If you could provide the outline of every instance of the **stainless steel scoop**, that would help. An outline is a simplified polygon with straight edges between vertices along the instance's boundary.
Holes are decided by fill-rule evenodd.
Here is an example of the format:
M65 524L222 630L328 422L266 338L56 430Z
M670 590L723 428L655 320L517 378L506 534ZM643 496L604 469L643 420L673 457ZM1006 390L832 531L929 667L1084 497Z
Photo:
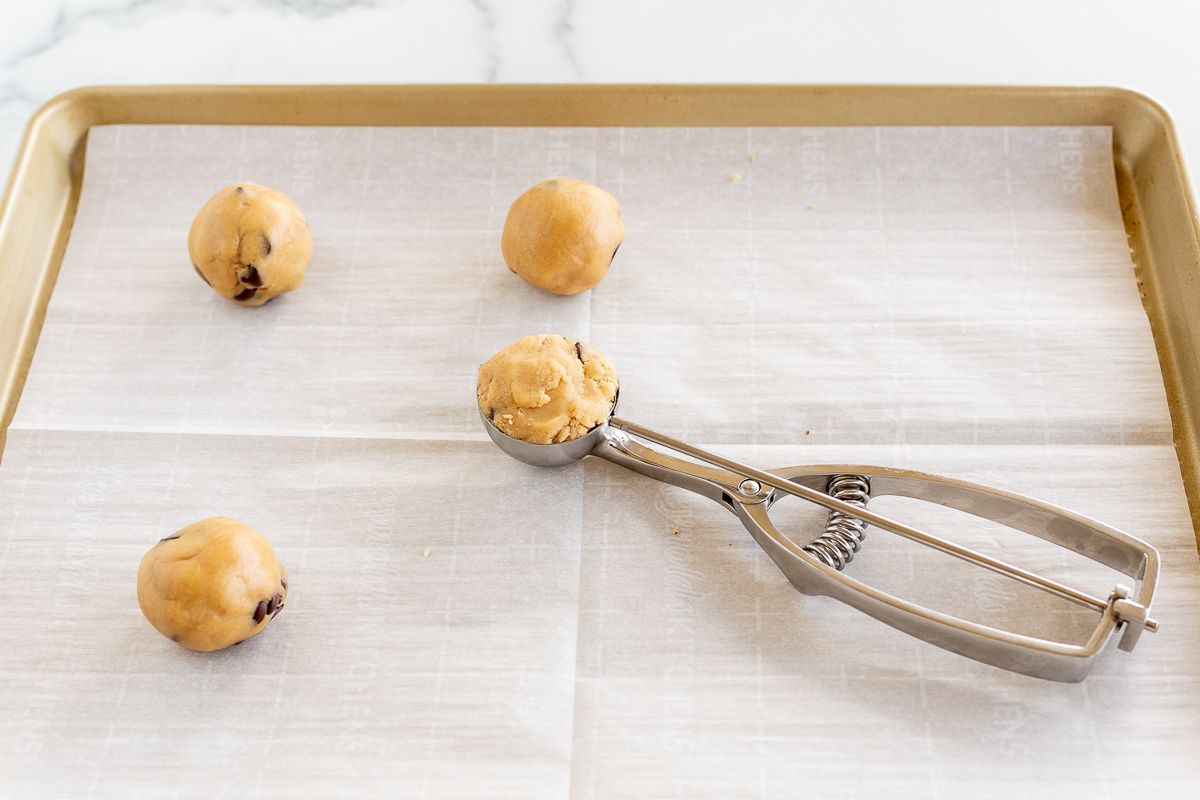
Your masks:
M1024 674L1057 681L1082 681L1115 632L1120 631L1119 649L1132 650L1143 630L1156 631L1158 622L1148 617L1160 565L1156 549L1138 538L1068 510L1010 492L950 478L900 469L848 464L801 466L763 472L616 417L616 402L612 417L579 439L556 444L534 444L507 436L480 412L489 436L505 452L524 463L545 467L566 465L592 454L651 477L710 498L732 511L795 587L804 594L831 596L925 641L985 663ZM1084 645L1070 644L1005 631L921 606L865 585L841 571L860 548L867 525L873 525L1097 612L1100 620ZM1135 589L1119 584L1104 598L1090 595L867 510L868 499L884 495L911 497L958 510L1014 528L1062 546L1129 576ZM773 504L784 495L794 495L831 511L823 534L802 547L778 531L768 513ZM646 446L643 441L663 447L667 452Z

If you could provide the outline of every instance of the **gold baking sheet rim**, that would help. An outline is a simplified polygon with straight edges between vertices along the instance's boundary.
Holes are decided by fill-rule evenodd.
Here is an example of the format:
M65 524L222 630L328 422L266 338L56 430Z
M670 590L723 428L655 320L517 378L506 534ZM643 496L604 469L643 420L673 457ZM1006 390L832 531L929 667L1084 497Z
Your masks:
M92 126L118 124L204 124L440 126L944 126L1106 125L1112 127L1114 164L1121 207L1137 279L1159 357L1194 535L1200 524L1200 223L1172 121L1159 105L1139 93L1105 87L884 86L861 85L586 85L98 86L72 90L47 101L28 122L0 207L0 455L28 370L74 218L81 183L88 131Z

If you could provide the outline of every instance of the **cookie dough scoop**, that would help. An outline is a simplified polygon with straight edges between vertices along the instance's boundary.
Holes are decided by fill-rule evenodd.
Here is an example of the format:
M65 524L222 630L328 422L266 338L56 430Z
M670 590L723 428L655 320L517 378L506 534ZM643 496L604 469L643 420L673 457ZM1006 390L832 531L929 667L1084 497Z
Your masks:
M188 237L188 248L193 267L198 275L222 297L245 306L260 306L277 296L301 287L312 253L312 239L309 227L301 211L291 198L279 191L249 182L228 185L216 192L199 211L191 226Z
M215 651L234 645L262 632L283 608L288 594L287 574L268 541L261 534L242 522L226 517L213 517L191 524L161 540L144 555L138 570L137 587L138 602L146 619L164 636L186 648L199 651Z
M1081 681L1112 638L1119 634L1121 650L1132 650L1143 630L1156 631L1157 623L1149 615L1159 569L1159 554L1149 543L1072 511L1007 491L946 477L893 468L851 464L801 466L765 471L732 460L615 416L618 398L615 370L593 348L580 349L580 368L565 369L564 358L574 340L557 337L528 337L503 350L481 368L477 392L481 420L490 438L501 450L522 462L540 467L563 466L592 455L711 499L734 515L800 593L833 597L926 642L997 667L1054 681ZM866 585L843 571L861 548L868 526L875 526L1098 613L1096 626L1085 642L1062 642L1005 630L941 612ZM905 496L962 511L1062 546L1129 576L1132 586L1119 584L1105 597L1092 595L892 519L867 508L870 499L885 495ZM769 512L776 502L796 496L830 511L822 532L801 545L775 527ZM612 388L605 419L575 384L586 377L588 359L605 364L604 373ZM1017 607L1012 612L1026 616L1029 610Z

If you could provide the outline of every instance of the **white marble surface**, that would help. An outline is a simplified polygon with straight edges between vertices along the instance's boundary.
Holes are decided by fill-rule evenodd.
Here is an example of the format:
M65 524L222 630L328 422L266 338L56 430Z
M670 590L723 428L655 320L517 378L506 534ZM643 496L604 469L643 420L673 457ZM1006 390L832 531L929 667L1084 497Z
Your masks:
M38 105L62 90L94 83L255 82L474 82L478 81L591 82L863 82L1097 84L1118 85L1144 92L1165 104L1178 123L1187 152L1200 152L1200 97L1190 87L1200 65L1196 36L1200 5L1182 0L1149 4L1143 12L1120 0L1013 0L983 4L944 0L823 2L775 0L741 0L737 2L638 0L157 0L0 0L0 174L7 175L23 124Z
M1162 102L1176 120L1186 152L1200 153L1200 98L1190 86L1200 67L1200 49L1196 45L1200 5L1181 1L1155 3L1139 14L1134 4L1109 0L1012 0L990 3L866 0L848 2L597 0L0 0L0 179L6 178L24 123L39 105L62 90L95 83L430 82L524 81L535 82L881 82L1118 85L1140 91ZM970 744L975 732L951 729L941 734ZM875 720L874 734L887 733ZM795 769L796 758L780 760Z

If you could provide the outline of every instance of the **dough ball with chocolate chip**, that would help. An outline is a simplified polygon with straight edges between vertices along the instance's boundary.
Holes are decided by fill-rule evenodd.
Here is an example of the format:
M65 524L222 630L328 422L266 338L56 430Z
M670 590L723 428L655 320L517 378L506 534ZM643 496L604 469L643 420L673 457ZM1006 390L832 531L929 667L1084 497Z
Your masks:
M295 290L301 285L312 253L312 239L308 225L301 211L287 195L273 189L251 183L244 182L224 187L211 197L196 216L189 231L188 248L192 263L198 275L221 296L243 305L258 306L281 294Z
M261 632L283 608L288 592L287 574L267 540L250 526L228 517L213 517L191 524L160 541L143 556L138 572L137 596L144 616L160 633L186 648L199 651L215 651L234 645Z
M531 285L556 294L571 295L590 289L604 278L623 239L624 231L619 204L613 194L584 181L562 178L555 178L538 183L517 198L510 208L504 226L501 245L503 257L510 269Z
M609 419L617 394L618 382L614 367L599 351L581 342L556 335L541 334L523 338L503 349L482 365L478 373L477 396L480 409L499 430L509 436L537 444L558 443L578 438Z

